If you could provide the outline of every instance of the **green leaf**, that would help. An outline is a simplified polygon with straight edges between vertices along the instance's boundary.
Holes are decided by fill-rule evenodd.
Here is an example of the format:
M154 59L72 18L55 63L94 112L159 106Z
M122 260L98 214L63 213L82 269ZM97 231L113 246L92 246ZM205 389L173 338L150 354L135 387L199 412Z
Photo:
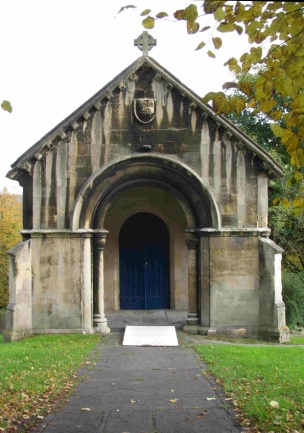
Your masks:
M148 15L151 11L150 9L146 9L139 15L144 16Z
M234 26L234 27L238 34L241 35L243 32L243 28L241 26L237 25Z
M156 18L161 19L165 17L168 17L168 14L165 12L159 12L156 16Z
M206 44L205 42L201 42L197 47L196 50L199 50L203 48Z
M225 17L226 15L224 10L220 7L214 12L214 18L218 21L222 21Z
M222 44L222 39L219 37L214 37L216 38L212 38L212 39L215 49L217 49L221 48Z
M1 103L1 108L5 111L9 112L10 114L12 111L12 107L9 101L3 100L2 105Z
M185 11L184 19L186 19L188 21L193 22L197 19L198 15L197 6L193 4L190 4L186 9L185 7L184 13Z
M235 30L235 28L232 23L221 23L217 28L218 31L221 32L231 32Z
M209 50L207 53L209 57L214 58L216 57L214 53L213 52Z
M155 19L152 17L149 16L143 20L142 23L143 27L147 28L145 29L150 29L154 28L155 23Z

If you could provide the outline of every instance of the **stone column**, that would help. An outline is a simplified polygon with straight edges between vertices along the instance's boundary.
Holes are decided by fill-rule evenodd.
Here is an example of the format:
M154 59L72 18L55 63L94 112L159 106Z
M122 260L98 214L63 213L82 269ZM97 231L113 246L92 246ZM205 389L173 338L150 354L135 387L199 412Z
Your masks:
M83 282L84 289L83 298L83 327L84 331L88 333L92 333L92 273L91 245L92 233L82 233L83 243Z
M93 324L95 331L102 334L106 334L110 333L110 329L107 325L107 320L104 313L104 251L106 239L108 232L105 230L95 231L94 238L94 256L95 254L94 263L95 267L94 274L94 305Z
M186 242L188 250L188 316L186 322L186 326L183 328L185 332L196 333L198 332L199 317L198 319L198 295L197 291L198 273L198 239L195 233L187 232L185 234L186 238Z

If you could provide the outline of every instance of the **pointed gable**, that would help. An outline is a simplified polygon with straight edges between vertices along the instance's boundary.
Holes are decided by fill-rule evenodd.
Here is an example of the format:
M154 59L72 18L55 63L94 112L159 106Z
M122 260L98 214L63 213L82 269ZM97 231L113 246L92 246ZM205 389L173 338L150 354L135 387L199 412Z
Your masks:
M173 88L178 91L182 100L186 99L189 109L196 112L200 111L205 120L208 118L214 123L216 129L220 128L225 131L227 138L236 142L239 147L244 147L259 159L262 167L266 171L271 175L282 176L283 174L281 168L266 151L223 116L215 114L212 108L207 104L202 103L200 97L193 92L184 85L174 76L151 57L140 57L120 74L43 137L29 149L25 152L11 165L12 169L7 173L7 177L14 179L18 179L19 175L24 171L31 173L33 165L38 160L46 156L48 152L53 151L60 141L65 141L69 136L72 131L76 131L86 121L93 118L96 112L100 111L102 107L110 103L117 112L121 106L121 101L113 94L118 91L122 92L123 97L129 100L130 105L132 104L136 87L137 74L141 71L145 74L147 70L152 69L154 75L154 79L157 84L153 87L157 96L161 96L162 100L157 100L157 117L162 115L161 107L171 103L170 94ZM144 95L144 89L141 94Z

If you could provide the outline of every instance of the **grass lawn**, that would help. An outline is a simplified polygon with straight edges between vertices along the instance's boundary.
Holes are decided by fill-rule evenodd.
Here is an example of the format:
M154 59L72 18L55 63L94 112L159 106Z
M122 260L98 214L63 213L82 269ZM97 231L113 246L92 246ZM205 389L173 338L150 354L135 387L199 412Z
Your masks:
M101 338L97 335L41 335L3 345L1 336L0 344L0 431L10 432L19 431L24 423L30 423L43 419L43 415L50 410L54 403L67 394L79 379L75 376L78 368L86 362L94 362L94 360L87 361L90 352Z
M196 346L196 350L207 364L210 372L217 377L217 381L223 385L226 391L232 398L236 410L240 410L239 417L242 425L256 425L259 432L304 432L304 347L275 346L223 345L211 345ZM299 345L301 336L294 338Z

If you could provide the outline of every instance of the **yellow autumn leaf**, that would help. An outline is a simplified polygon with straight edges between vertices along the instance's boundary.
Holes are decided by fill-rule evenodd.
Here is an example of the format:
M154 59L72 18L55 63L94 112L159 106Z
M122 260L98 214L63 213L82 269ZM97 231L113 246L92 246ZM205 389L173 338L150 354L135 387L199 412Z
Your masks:
M12 107L9 101L5 100L4 99L1 105L1 108L5 111L9 112L10 114L12 111Z
M304 209L304 201L303 197L299 196L297 197L292 201L293 205L293 206Z
M230 105L234 111L238 114L239 114L244 110L246 106L246 102L243 96L234 96L230 98Z
M289 208L290 207L290 203L288 199L286 198L284 198L280 200L280 202L285 208Z
M139 15L144 16L148 15L151 11L150 9L146 9Z
M214 53L211 51L209 49L207 53L209 57L214 58L216 57Z
M283 114L281 110L276 110L271 113L271 118L276 121L279 121L281 119L282 115Z
M248 96L251 96L253 93L253 86L251 82L245 81L247 82L241 82L240 85L240 90Z
M292 78L302 77L303 76L304 68L303 61L297 56L290 56L282 66L285 71L286 71L287 75L291 77Z
M197 47L196 50L199 50L203 48L206 44L206 43L202 41Z
M218 114L226 114L230 111L230 107L227 99L224 93L222 92L217 92L213 99L213 107L217 115Z
M212 38L213 44L215 48L216 49L217 49L221 48L222 44L222 39L219 37L214 37L216 38Z
M274 107L277 103L277 101L273 100L269 100L265 99L261 101L260 102L260 108L263 113L269 113Z
M143 27L147 28L145 29L150 29L154 28L155 23L155 19L153 17L149 16L143 20L142 23Z
M187 21L187 33L190 34L194 34L198 32L200 27L199 23L198 23L195 21Z
M203 103L206 103L212 100L213 100L214 96L215 98L216 92L209 92L201 99Z
M168 17L168 14L165 12L159 12L156 16L156 18L161 19L165 17Z
M224 22L220 24L217 28L218 31L221 32L231 32L235 30L235 28L232 23L228 23Z
M179 400L175 399L170 399L169 402L174 403L175 403Z

